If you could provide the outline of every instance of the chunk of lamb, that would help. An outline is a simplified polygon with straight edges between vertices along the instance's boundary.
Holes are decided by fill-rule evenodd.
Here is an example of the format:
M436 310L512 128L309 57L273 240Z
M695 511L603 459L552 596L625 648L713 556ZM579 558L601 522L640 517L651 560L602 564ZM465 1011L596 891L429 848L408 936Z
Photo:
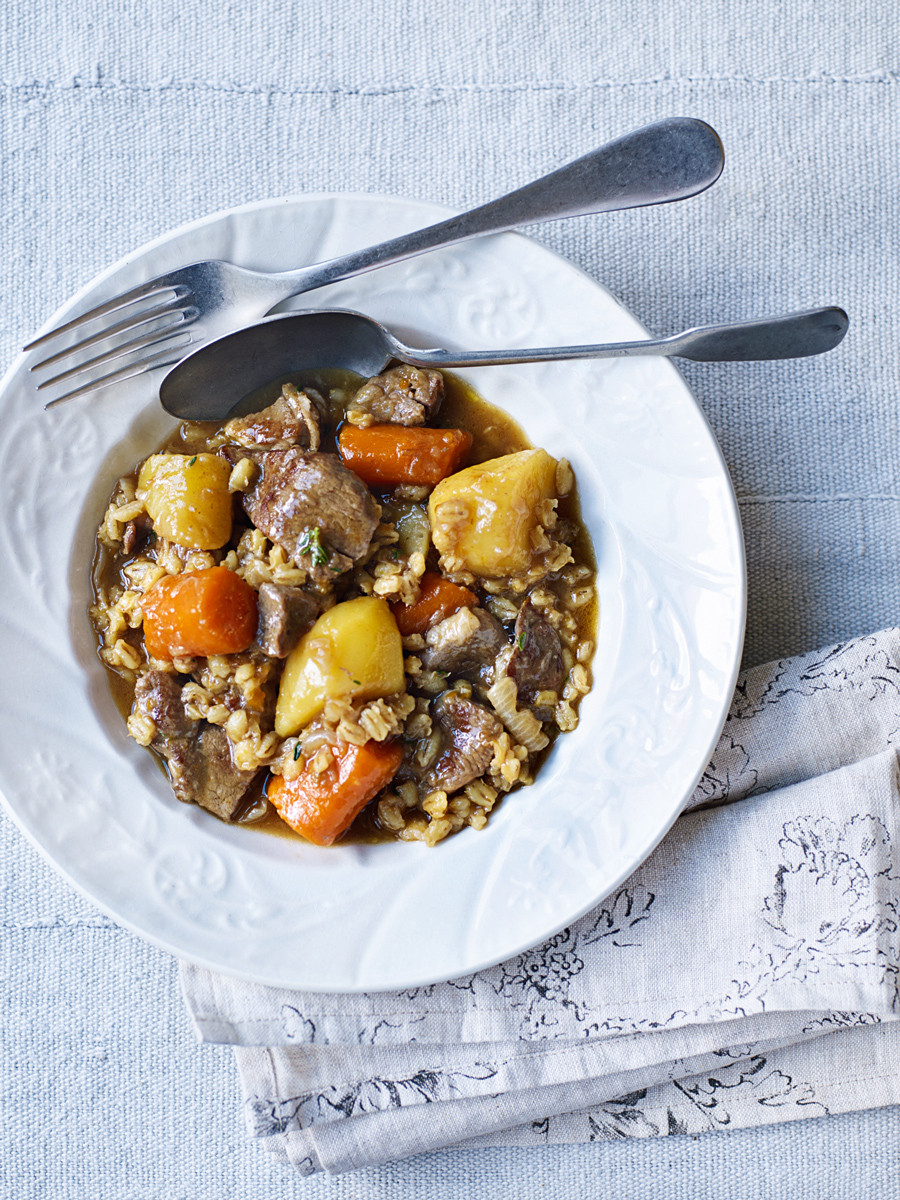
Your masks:
M423 424L439 410L444 394L444 380L439 371L422 369L406 364L402 364L368 380L359 390L348 405L348 414L363 413L369 415L375 422L411 426Z
M441 731L446 743L436 762L421 778L420 785L430 791L440 789L451 794L485 773L494 757L494 741L501 736L503 728L499 720L483 706L451 690L441 694L433 704L432 717L434 725Z
M483 673L494 665L497 656L508 644L502 625L483 607L470 608L464 607L430 628L426 634L426 647L420 656L423 666L428 670L445 672L450 675L459 676Z
M261 477L242 497L243 506L253 525L287 552L318 586L327 587L366 553L380 516L380 509L364 483L331 453L305 453L298 448L255 452L253 458L261 469ZM240 457L240 452L235 450L225 457Z
M288 383L283 386L281 396L272 404L261 411L231 420L224 427L223 434L227 440L248 448L265 447L272 449L285 449L299 445L313 452L318 451L321 440L320 426L322 413L326 411L325 400L313 389L298 390L295 385Z
M517 683L517 699L519 703L531 705L540 720L549 720L552 716L552 707L534 705L538 692L548 691L560 694L564 673L561 641L556 630L535 606L526 600L517 617L514 633L514 650L507 668L507 673Z
M285 658L295 646L301 635L309 629L319 614L321 605L315 596L301 588L264 582L258 590L258 622L256 640L262 652L274 658Z
M239 812L257 773L239 770L233 762L229 739L223 730L204 721L196 722L187 717L182 698L182 689L176 677L168 673L150 670L139 677L135 689L135 709L153 720L157 730L151 745L167 762L170 781L176 798L183 802L197 804L224 820L232 820Z

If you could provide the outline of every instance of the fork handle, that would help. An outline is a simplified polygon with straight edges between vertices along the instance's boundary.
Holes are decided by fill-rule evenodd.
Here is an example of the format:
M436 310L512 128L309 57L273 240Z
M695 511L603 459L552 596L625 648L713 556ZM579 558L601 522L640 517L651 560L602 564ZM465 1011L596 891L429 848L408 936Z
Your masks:
M849 325L847 314L839 307L828 307L795 314L727 325L697 327L669 337L620 343L498 351L454 352L441 349L427 350L413 349L395 341L396 356L416 367L467 367L552 361L640 356L680 357L709 362L770 360L811 356L831 350L841 342Z
M535 222L670 202L697 194L712 185L721 173L724 157L720 138L708 124L692 118L673 118L646 126L619 138L532 183L487 204L409 234L328 261L271 276L290 288L285 298L435 249L490 233L499 232Z

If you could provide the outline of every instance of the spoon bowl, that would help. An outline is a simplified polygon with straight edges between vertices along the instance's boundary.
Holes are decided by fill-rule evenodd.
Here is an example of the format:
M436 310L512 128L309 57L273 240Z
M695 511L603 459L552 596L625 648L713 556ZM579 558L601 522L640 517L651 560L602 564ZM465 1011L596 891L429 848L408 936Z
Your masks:
M641 356L687 357L699 361L748 361L810 356L835 348L845 336L849 321L843 309L831 307L760 320L696 328L668 337L618 343L489 351L456 351L410 348L374 319L352 310L305 310L276 315L208 343L173 368L160 385L160 399L164 408L176 418L198 421L225 420L246 397L274 379L302 369L341 368L368 377L380 373L393 358L420 367L450 368L578 359Z
M245 398L273 380L294 371L333 368L347 369L365 377L378 374L394 356L388 331L372 319L351 311L333 310L314 310L280 314L207 343L168 372L160 387L160 399L164 408L177 418L198 421L226 419Z

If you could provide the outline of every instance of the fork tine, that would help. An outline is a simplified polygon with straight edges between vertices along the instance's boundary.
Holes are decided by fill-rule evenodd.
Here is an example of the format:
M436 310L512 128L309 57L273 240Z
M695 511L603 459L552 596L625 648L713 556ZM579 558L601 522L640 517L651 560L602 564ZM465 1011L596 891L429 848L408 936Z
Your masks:
M179 341L178 346L170 349L156 349L150 354L125 367L98 378L80 387L53 399L44 405L45 410L77 397L134 377L154 369L172 365L182 360L184 346L191 344L193 339L186 330L172 335L164 341ZM186 335L188 340L185 344L180 340Z
M197 309L188 309L179 314L182 319L170 322L163 326L115 347L111 350L79 363L38 384L36 389L40 391L90 370L102 364L112 363L144 347L164 343L183 331L196 319ZM46 360L41 366L47 365L51 360ZM138 328L137 324L131 328Z
M173 309L172 305L178 303L179 297L173 297L149 310L142 310L131 317L81 340L75 344L53 354L31 366L30 371L37 372L62 360L70 358L91 347L118 335L136 330L169 315L175 315L177 319L169 324L193 321L199 313L196 308L190 307L184 310ZM159 327L161 332L168 327L164 325Z
M38 337L23 347L23 351L27 352L50 341L60 335L98 318L133 304L142 299L147 299L170 291L175 293L175 297L180 299L188 294L190 289L183 285L173 284L164 284L157 280L140 286L122 294L82 314Z

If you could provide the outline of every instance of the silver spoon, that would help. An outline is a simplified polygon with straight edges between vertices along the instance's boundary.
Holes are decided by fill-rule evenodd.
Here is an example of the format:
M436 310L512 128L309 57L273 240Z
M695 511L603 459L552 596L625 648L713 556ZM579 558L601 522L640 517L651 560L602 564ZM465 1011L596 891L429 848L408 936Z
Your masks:
M164 409L179 419L218 421L225 419L246 396L291 372L340 367L368 378L381 372L393 358L420 367L445 368L636 356L682 357L707 362L766 360L811 356L835 348L845 336L849 322L846 313L836 306L734 324L693 328L669 337L608 344L472 352L412 348L399 341L391 332L372 318L349 310L306 310L277 315L212 341L181 361L162 381L159 395Z

